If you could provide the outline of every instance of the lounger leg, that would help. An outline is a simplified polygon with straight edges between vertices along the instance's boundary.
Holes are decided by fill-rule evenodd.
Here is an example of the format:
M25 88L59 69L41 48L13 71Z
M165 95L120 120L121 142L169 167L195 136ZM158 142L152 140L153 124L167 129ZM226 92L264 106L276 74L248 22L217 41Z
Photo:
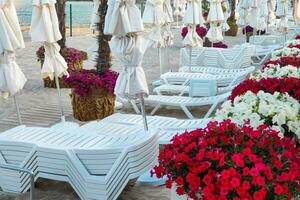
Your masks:
M141 112L136 104L136 102L132 100L130 100L130 102L134 110L137 114L140 114Z
M219 100L218 102L214 103L210 108L204 117L204 119L209 118L209 117L218 105L219 104Z
M159 104L158 103L152 111L151 111L150 115L154 115L158 109L159 109L161 105Z
M188 108L182 105L180 106L184 112L187 116L188 118L193 119L194 119L194 117L188 109Z

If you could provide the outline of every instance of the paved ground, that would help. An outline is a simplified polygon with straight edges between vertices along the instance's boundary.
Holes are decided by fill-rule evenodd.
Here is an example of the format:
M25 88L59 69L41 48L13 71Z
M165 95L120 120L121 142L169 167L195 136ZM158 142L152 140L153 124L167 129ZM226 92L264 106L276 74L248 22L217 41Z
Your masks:
M18 96L21 112L24 116L25 125L40 125L46 126L54 123L59 120L59 111L57 108L57 103L56 90L43 88L40 72L40 66L36 59L35 52L41 44L37 43L30 43L28 35L25 33L26 48L17 52L17 59L28 80L23 90ZM36 199L48 200L52 199L59 200L78 199L71 187L67 184L53 181L43 180L36 186L38 186ZM135 185L133 186L128 186L118 199L123 200L168 200L168 191L161 187L144 187ZM7 100L0 100L0 132L17 125L14 103L12 97ZM148 84L159 77L159 62L157 49L149 49L146 53L143 64L147 76ZM69 47L73 47L87 51L92 54L94 48L95 40L93 35L86 35L84 36L68 38L67 42ZM175 41L174 45L168 49L170 56L170 64L173 70L179 69L179 53L181 46L181 38L179 29L174 29ZM186 118L182 111L161 109L157 114L159 115L170 116L181 118ZM64 88L62 93L63 97L64 105L68 115L72 114L70 107L70 101L69 96L70 90ZM16 195L12 195L0 192L0 199L28 199L28 194L20 196ZM240 43L244 40L240 37L232 38L226 36L225 43L232 45ZM202 107L193 110L194 116L201 117L208 108ZM45 113L52 112L51 117L47 117L47 121L40 121L43 109ZM92 55L90 60L84 64L86 68L94 67ZM129 108L119 111L122 112L134 112ZM119 70L120 66L114 65L112 69ZM167 56L163 56L165 64ZM168 67L164 67L164 71L168 71ZM73 120L71 116L67 119ZM148 107L147 111L151 111ZM152 90L152 85L149 89Z

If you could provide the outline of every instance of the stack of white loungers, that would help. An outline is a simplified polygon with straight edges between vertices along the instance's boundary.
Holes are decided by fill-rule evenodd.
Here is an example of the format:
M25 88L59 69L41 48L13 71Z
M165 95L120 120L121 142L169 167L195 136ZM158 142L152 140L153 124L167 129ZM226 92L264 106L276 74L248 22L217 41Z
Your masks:
M32 170L37 181L38 177L68 182L74 189L81 199L116 200L130 179L134 179L138 177L153 166L157 156L158 146L158 135L156 130L145 132L141 126L131 126L119 124L101 123L97 128L88 129L89 125L74 129L75 130L61 131L56 129L31 127L20 126L0 134L0 164L9 164ZM0 187L6 192L22 193L27 191L30 186L30 180L29 176L23 173L0 169Z

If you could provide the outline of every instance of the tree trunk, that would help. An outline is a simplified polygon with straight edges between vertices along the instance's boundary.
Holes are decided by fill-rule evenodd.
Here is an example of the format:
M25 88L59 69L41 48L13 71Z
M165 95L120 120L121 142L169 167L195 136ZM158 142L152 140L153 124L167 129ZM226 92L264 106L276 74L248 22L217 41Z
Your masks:
M111 38L112 37L108 35L104 35L104 32L105 16L107 12L107 0L101 0L99 8L98 13L100 17L100 21L98 25L98 54L96 67L97 71L97 74L101 74L107 70L111 67L111 53L110 48L108 43Z
M66 0L58 0L56 4L57 16L58 16L59 26L60 32L62 36L62 39L58 41L58 43L62 49L66 47L66 33L65 16L65 6Z
M235 16L236 4L236 0L230 0L230 5L231 13L229 19L229 20L234 21L235 21Z

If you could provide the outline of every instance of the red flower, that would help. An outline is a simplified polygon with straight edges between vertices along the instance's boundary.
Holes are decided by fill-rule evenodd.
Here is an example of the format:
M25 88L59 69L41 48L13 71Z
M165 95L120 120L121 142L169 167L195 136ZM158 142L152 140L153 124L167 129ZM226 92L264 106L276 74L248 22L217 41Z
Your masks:
M184 195L184 191L181 187L177 187L176 192L179 196L180 196Z
M251 171L249 172L252 177L255 177L259 175L259 170L257 168L253 167L249 170Z
M240 180L237 178L233 177L230 182L231 186L234 188L238 187L240 184Z
M248 175L250 170L248 169L250 168L247 167L243 168L243 176L247 176Z
M234 163L239 167L244 167L244 158L243 154L234 154L231 158Z
M298 35L294 38L297 40L300 40L300 35Z
M177 177L175 181L178 186L182 186L184 183L184 179L180 176L178 177Z
M279 195L283 194L284 190L282 186L280 185L276 185L274 188L274 193L278 195Z
M171 189L172 187L172 182L169 178L168 180L166 180L165 184L168 189Z

